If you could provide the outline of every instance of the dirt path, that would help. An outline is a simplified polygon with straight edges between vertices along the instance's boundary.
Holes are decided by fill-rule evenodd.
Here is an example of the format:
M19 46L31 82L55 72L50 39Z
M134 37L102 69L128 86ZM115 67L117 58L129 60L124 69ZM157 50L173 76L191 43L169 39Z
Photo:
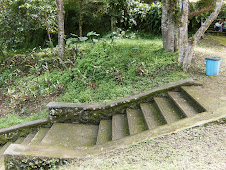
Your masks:
M152 140L146 141L140 144L134 144L125 149L120 149L107 153L98 156L90 157L86 159L75 162L71 165L65 167L61 167L61 169L113 169L146 169L161 170L159 169L168 170L175 169L192 170L196 169L211 170L224 170L226 166L226 129L225 118L223 120L205 125L189 129ZM212 108L214 109L226 105L226 37L223 45L211 39L215 37L208 37L208 36L201 40L196 50L196 53L193 70L192 77L203 82L203 86L199 87L202 94L213 99ZM218 56L222 58L219 76L211 78L205 75L205 58L209 56Z
M212 40L216 37L208 37L208 36L201 40L198 46L195 50L196 54L194 62L195 67L192 69L194 69L194 73L192 75L193 78L199 80L203 83L203 86L199 87L198 86L200 92L208 97L213 99L212 108L216 108L221 107L226 104L226 37L223 39L225 42L220 44L216 41ZM205 58L209 56L217 56L222 58L219 75L215 77L209 77L205 75Z

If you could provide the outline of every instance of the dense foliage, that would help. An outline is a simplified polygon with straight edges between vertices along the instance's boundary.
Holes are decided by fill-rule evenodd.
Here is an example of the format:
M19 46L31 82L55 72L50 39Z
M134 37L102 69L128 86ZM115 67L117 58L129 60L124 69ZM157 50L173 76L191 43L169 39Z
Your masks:
M33 48L46 43L45 40L51 40L47 36L47 34L56 33L56 27L57 29L56 21L56 17L55 0L45 0L41 1L35 0L25 0L27 1L21 0L14 1L8 0L1 0L0 24L0 45L1 49L8 48L6 49L19 48Z
M111 28L110 18L115 16L116 22L116 26L124 30L143 31L158 34L160 34L161 28L161 3L154 3L150 5L143 3L139 0L138 1L132 0L113 0L95 1L65 0L65 23L66 35L70 35L72 33L79 35L79 22L81 22L81 17L82 15L83 30L84 34L90 31L95 31L103 34L109 32ZM18 0L16 1L8 0L1 1L0 24L0 49L8 49L31 48L40 46L45 47L54 44L57 40L57 30L56 9L54 0L45 0L41 1L35 0Z
M65 34L70 37L71 32L72 33L79 35L79 25L82 21L84 35L88 32L93 31L104 34L111 30L111 17L115 18L116 24L117 27L123 30L138 31L155 34L161 34L161 19L162 11L161 2L145 1L145 3L141 0L102 0L98 1L84 0L64 0L65 12ZM40 1L36 0L19 0L15 1L9 0L1 0L0 25L0 56L4 49L32 48L40 46L45 47L53 44L56 45L57 39L57 28L55 0L44 0ZM199 27L201 23L208 16L208 12L190 19L189 29L193 32ZM193 4L191 2L190 9L195 10L205 6L211 5L214 1L206 0L208 1L201 0L199 3ZM220 13L220 18L226 17L225 12L225 6Z
M226 18L226 5L225 3L222 7L220 14L219 12L219 17L217 17L221 19Z

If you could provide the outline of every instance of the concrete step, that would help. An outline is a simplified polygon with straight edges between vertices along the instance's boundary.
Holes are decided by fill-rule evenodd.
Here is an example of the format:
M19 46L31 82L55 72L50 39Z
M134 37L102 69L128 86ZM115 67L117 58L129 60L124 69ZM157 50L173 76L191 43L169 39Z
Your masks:
M16 144L21 144L24 140L26 138L20 137L13 143Z
M130 135L133 135L141 132L148 129L147 128L147 127L143 117L142 114L141 110L135 109L128 109L126 110L127 114L127 117L128 121L129 131Z
M4 163L4 158L1 158L0 156L0 170L5 170Z
M37 133L30 133L23 141L21 144L24 145L28 145L32 140L36 134Z
M101 120L99 126L97 140L96 144L99 145L97 144L102 144L112 140L112 120Z
M165 124L164 118L162 116L158 111L156 108L155 103L151 102L153 103L141 103L140 106L141 109L144 117L144 119L147 125L148 129L153 129L157 127L158 126Z
M40 143L45 136L49 130L51 128L40 128L40 129L36 134L30 143L30 145L35 145L40 144Z
M4 163L4 158L3 154L7 148L8 148L11 143L12 145L12 142L10 142L6 143L3 147L0 147L0 170L5 170ZM23 139L26 139L21 137L17 139L14 143L15 144L20 144L25 140Z
M158 108L165 119L167 123L172 123L181 119L182 117L178 111L175 107L169 100L169 99L162 97L154 97L154 101L156 102Z
M124 137L128 135L129 135L128 123L127 118L125 114L117 114L112 116L112 140L116 140Z
M2 167L0 164L0 170L5 170L4 164Z
M140 142L144 140L149 140L169 134L175 133L182 130L202 125L211 122L224 118L226 115L226 107L217 109L215 112L206 112L198 114L192 117L189 117L185 119L182 119L171 124L163 125L151 130L147 130L135 135L128 136L124 138L118 140L114 140L106 143L102 145L96 145L91 147L79 148L56 147L52 146L36 145L26 145L14 144L10 145L8 149L5 152L7 160L5 160L5 163L9 163L13 161L20 163L25 157L30 161L35 164L37 159L33 159L34 156L39 158L43 161L46 161L46 158L58 158L62 160L70 160L72 159L77 160L86 159L91 156L91 157L106 153L107 152L113 151L120 148L127 148L135 142ZM11 169L18 169L15 166Z
M12 145L12 142L7 142L0 150L0 168L3 169L4 167L4 159L3 154L7 148L8 148L11 143Z
M40 144L43 145L57 146L74 147L89 146L94 145L96 144L98 129L98 125L77 124L62 123L55 123L51 128L46 135L42 140Z
M4 151L8 148L11 143L12 145L12 142L8 142L1 148L0 153L0 157L3 155Z
M209 110L209 106L211 101L210 99L206 98L206 96L204 96L200 95L200 94L197 89L193 88L195 87L185 86L181 86L182 91L187 95L193 100L194 100L194 101L199 108L199 112L204 112L208 110Z
M181 92L168 92L168 94L169 96L178 107L181 111L186 117L190 117L195 115L199 113L198 112L197 110L196 112L195 105L192 105L184 96Z

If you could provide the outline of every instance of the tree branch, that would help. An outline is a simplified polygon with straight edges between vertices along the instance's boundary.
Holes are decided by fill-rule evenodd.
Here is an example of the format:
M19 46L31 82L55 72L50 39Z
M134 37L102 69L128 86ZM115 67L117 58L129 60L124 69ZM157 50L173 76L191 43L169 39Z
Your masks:
M203 13L205 13L215 8L216 6L216 4L215 4L211 5L211 6L200 9L196 9L195 11L190 12L188 16L189 18L199 15Z
M217 17L220 11L223 4L223 0L217 0L216 5L215 3L215 8L214 12L211 13L211 14L206 20L195 34L193 37L194 39L193 43L195 43L196 44L201 37L211 24Z

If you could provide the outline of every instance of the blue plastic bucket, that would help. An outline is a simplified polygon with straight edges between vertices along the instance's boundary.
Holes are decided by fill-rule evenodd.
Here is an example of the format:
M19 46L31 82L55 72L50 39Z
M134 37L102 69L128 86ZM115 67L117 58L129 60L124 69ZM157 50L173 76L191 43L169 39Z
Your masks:
M222 59L220 57L210 56L212 57L208 57L205 59L206 63L206 75L209 76L217 76L219 74L220 64L220 63Z

